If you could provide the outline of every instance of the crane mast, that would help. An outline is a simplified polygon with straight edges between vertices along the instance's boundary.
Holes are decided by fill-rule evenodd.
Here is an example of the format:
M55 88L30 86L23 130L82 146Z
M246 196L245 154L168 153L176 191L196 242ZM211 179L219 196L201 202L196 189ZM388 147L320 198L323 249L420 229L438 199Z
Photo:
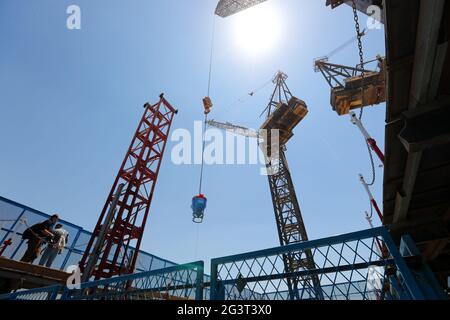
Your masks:
M87 281L92 278L96 280L134 273L142 238L149 213L152 200L172 122L177 111L161 94L159 102L153 105L147 103L144 107L144 112L122 164L108 196L93 233L90 239L79 265L83 273L83 281Z

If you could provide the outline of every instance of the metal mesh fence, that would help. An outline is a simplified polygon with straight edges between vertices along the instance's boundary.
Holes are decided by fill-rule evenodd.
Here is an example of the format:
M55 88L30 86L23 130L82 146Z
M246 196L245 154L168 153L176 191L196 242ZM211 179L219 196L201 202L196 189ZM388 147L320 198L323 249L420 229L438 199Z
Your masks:
M25 206L2 197L0 197L0 246L6 246L2 256L14 260L20 260L25 252L27 246L26 241L22 240L22 234L28 226L48 219L50 215ZM53 263L52 268L61 270L65 270L68 266L77 264L81 258L84 251L91 236L91 232L85 230L81 227L67 221L61 220L60 222L69 233L69 241L61 254L57 256ZM166 268L177 265L175 263L155 256L146 252L140 251L136 266L136 272L142 272ZM6 240L10 240L11 245L4 245ZM37 259L34 263L39 263Z
M82 284L80 289L71 290L65 289L60 299L65 300L199 300L203 299L203 287L204 267L203 262L196 262L194 263L174 266L162 269L145 272Z
M330 238L306 242L227 257L219 258L211 260L211 299L226 300L381 300L393 298L385 288L398 282L398 275L414 284L414 280L386 229L378 228ZM314 262L314 268L309 268L299 265L292 273L292 267L286 267L284 256L300 252L305 260L307 251L311 251ZM313 283L312 278L319 278L319 283Z

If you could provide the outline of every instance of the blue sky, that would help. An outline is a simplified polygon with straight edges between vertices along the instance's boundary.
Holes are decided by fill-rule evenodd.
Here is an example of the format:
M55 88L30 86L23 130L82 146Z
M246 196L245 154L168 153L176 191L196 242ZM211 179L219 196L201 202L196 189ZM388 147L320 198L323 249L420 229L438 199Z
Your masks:
M194 121L202 119L202 98L206 95L213 16L216 0L137 0L131 1L109 0L42 0L38 1L2 0L0 4L0 146L0 195L48 213L58 212L65 219L91 230L97 219L143 110L142 106L146 101L156 102L161 91L180 111L172 127L193 130ZM266 105L272 88L268 87L244 103L233 104L239 98L271 79L278 69L289 74L288 84L293 94L306 101L310 110L309 116L295 131L295 137L289 142L287 155L309 237L313 239L368 228L363 212L369 209L368 201L357 175L361 172L369 176L370 168L366 147L361 135L347 117L339 118L329 106L329 87L323 78L312 70L313 59L331 51L356 34L351 9L345 5L333 11L324 5L325 0L271 0L262 5L276 11L281 19L282 35L270 52L253 57L235 45L235 18L216 20L216 36L211 95L215 104L212 118L257 128L263 119L257 117ZM205 173L205 193L209 200L205 223L198 227L191 222L190 200L198 190L199 166L175 166L170 160L171 142L162 167L141 249L180 263L277 246L278 240L267 179L259 174L259 166L207 166ZM385 105L366 110L365 125L383 148ZM384 32L377 30L368 34L364 41L366 59L384 53ZM66 8L72 4L80 5L82 13L82 29L70 31L66 27ZM332 58L334 62L350 65L358 63L356 43ZM377 168L378 182L373 191L381 205L382 168Z

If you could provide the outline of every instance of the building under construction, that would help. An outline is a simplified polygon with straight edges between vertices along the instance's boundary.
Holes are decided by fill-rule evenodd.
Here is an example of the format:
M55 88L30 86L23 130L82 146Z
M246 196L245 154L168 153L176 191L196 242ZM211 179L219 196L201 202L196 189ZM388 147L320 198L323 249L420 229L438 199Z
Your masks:
M209 95L203 100L205 125L257 140L265 156L268 181L279 242L271 248L229 256L177 264L141 251L141 243L154 197L174 118L179 116L177 109L163 93L154 103L145 103L143 113L108 194L97 224L90 230L83 230L76 221L62 223L69 229L71 236L63 255L59 255L51 268L19 261L26 249L25 231L39 221L49 219L49 215L0 196L0 299L13 300L429 300L448 299L450 270L450 58L448 43L450 36L450 2L443 0L322 0L329 11L344 7L354 13L356 34L361 60L354 66L346 66L332 60L331 55L316 59L313 69L329 84L330 112L336 113L336 119L348 116L366 140L373 161L384 165L383 199L374 199L370 185L361 175L361 181L383 226L316 240L309 239L292 176L297 164L288 161L287 148L295 147L295 131L309 115L310 104L302 100L301 92L290 91L288 74L278 71L271 82L273 89L259 130L252 130L234 123L210 119L214 111L213 99ZM370 61L364 61L362 41L365 35L357 18L370 13L374 5L382 11L379 23L384 24L386 52ZM361 115L364 109L386 102L385 151L381 149L365 127ZM214 14L223 19L271 0L219 0ZM207 201L200 178L199 194L192 199L193 221L199 223L203 222ZM67 266L78 265L78 270L67 272Z

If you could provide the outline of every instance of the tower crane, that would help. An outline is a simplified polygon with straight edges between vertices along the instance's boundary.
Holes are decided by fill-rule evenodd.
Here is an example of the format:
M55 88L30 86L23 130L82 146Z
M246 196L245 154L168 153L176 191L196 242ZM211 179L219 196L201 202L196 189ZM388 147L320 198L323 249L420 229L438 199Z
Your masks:
M287 75L282 72L278 72L273 80L275 87L267 107L263 113L267 112L267 119L258 131L249 129L229 123L222 123L212 120L207 122L210 126L248 137L262 139L261 146L266 156L267 164L268 178L279 239L281 246L307 241L308 237L285 154L285 147L287 143L293 136L293 129L306 117L308 110L305 102L293 96L286 84ZM292 276L287 279L288 288L291 299L305 299L305 297L313 299L323 299L320 282L318 275L305 275L303 276ZM307 250L283 255L283 262L286 273L291 274L296 272L315 269L315 263L311 250ZM264 132L279 130L279 141L278 150L264 150L272 145Z

